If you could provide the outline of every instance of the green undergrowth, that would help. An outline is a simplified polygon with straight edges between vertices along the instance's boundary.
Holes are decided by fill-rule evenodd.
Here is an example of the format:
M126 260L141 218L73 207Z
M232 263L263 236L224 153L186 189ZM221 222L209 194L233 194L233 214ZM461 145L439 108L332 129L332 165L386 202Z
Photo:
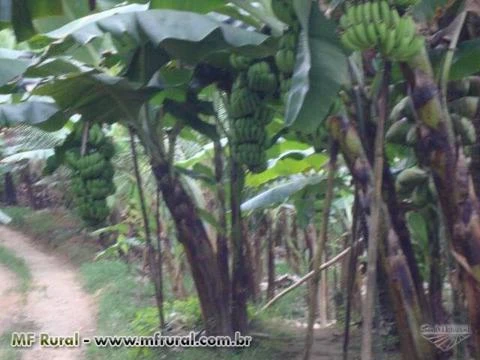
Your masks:
M98 244L90 238L83 229L81 221L74 215L68 211L60 209L50 210L50 209L35 211L25 207L8 207L3 210L12 218L12 222L11 226L27 235L48 250L53 250L60 255L67 257L71 263L78 266L93 259L99 249Z
M11 347L11 338L13 332L29 332L38 330L38 325L32 322L23 320L19 320L10 325L10 326L4 333L0 334L0 360L21 360L23 353L16 348Z
M28 267L23 259L16 256L14 252L0 245L0 264L5 266L18 277L19 283L19 291L23 292L27 291L30 285L31 281L31 273Z
M136 279L132 269L126 264L119 260L101 260L96 262L87 262L81 266L81 274L87 291L97 294L98 302L98 314L96 335L139 335L135 332L134 321L137 317L139 310L150 306L154 293L150 282ZM138 359L138 349L116 348L98 348L90 346L87 352L88 359L102 360L113 359ZM155 357L142 357L147 359Z
M72 263L78 266L85 290L94 295L97 300L97 327L95 335L152 335L158 330L158 313L155 306L154 289L150 281L138 271L139 265L134 261L128 264L120 259L94 259L99 250L98 245L86 235L79 221L73 215L61 210L44 210L35 212L22 207L10 207L6 211L13 219L13 226L31 237L47 249L70 259ZM266 312L256 315L259 305L248 307L253 330L261 333L268 332L268 337L257 339L254 335L252 347L242 350L216 350L197 348L174 349L122 348L100 348L89 346L86 353L87 360L134 360L138 359L149 360L157 359L174 360L223 360L231 359L238 360L290 358L288 354L291 350L287 340L293 337L280 324L272 325L272 318L288 318L294 316L291 304L301 301L301 292L294 291ZM169 278L165 277L165 302L164 306L167 323L180 326L185 333L203 328L198 297L194 294L184 299L174 299L170 291ZM192 281L187 275L186 282Z

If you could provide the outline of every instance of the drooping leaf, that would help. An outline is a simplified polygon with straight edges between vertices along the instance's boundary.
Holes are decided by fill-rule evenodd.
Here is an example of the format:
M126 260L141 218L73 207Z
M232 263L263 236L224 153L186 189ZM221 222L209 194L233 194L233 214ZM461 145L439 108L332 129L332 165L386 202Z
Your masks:
M268 168L263 172L256 174L250 173L246 175L245 184L248 186L257 187L276 179L287 176L304 173L311 170L319 170L329 158L324 154L320 154L314 153L313 149L308 149L303 151L295 150L290 150L282 154L275 158L268 161Z
M44 160L53 155L55 151L52 149L38 149L34 150L19 152L4 158L0 161L2 163L15 163L19 162L23 160Z
M201 147L203 148L201 151L197 152L192 156L175 162L176 166L181 167L186 169L188 168L192 168L196 165L207 160L213 159L214 153L214 144L211 142ZM227 145L227 140L228 139L224 138L220 140L222 147Z
M418 1L417 5L414 7L413 12L416 18L419 18L425 20L430 20L436 15L438 10L446 6L448 2L447 0L421 0L423 1Z
M3 225L8 225L12 220L12 218L4 212L1 209L0 212L0 223L5 224Z
M53 130L57 130L61 128L65 122L60 110L56 104L37 101L30 101L16 104L0 104L0 126L11 126L19 124L26 124L40 126L46 129Z
M204 0L200 1L196 0L151 0L150 5L151 9L164 9L179 10L195 12L200 13L207 13L213 11L226 3L226 0Z
M164 111L168 112L187 125L197 131L210 138L214 140L219 138L219 135L216 129L215 125L207 123L200 118L199 113L201 112L201 108L198 106L198 102L192 101L194 99L189 99L189 101L182 103L167 98L164 102Z
M126 2L125 0L96 0L97 10L101 10L101 11L110 9L116 7L118 7L125 4ZM127 3L134 4L147 4L149 0L128 0Z
M70 113L78 113L90 120L111 123L121 121L132 121L137 119L139 110L143 103L154 93L154 89L142 88L141 90L140 85L129 82L123 78L110 76L103 74L88 72L87 73L75 74L60 77L35 89L34 93L38 95L43 95L52 97L61 108L66 110Z
M19 42L29 39L37 33L34 24L34 19L39 18L53 16L63 14L63 5L62 0L12 0L11 17L11 21L16 37Z
M0 0L0 29L4 29L4 28L8 27L9 24L11 20L12 12L12 4L11 0Z
M16 77L22 74L34 61L31 53L23 51L10 50L4 49L0 49L0 86L2 86Z
M449 80L460 80L468 76L478 73L480 70L480 63L478 60L480 56L480 39L473 39L462 42L458 46L458 48L455 54L450 73Z
M51 38L64 40L57 43L50 51L54 53L68 48L75 42L81 45L85 44L106 33L110 33L113 38L133 41L138 46L143 46L146 42L150 42L156 47L160 46L172 57L188 63L196 63L213 53L236 48L247 55L257 56L265 56L272 53L273 49L269 45L268 36L222 23L209 16L190 12L170 10L159 10L137 11L139 5L131 5L118 8L117 13L112 9L99 14L91 15L75 21L47 34Z
M46 34L49 37L55 39L60 39L66 37L75 33L81 29L85 31L92 31L96 28L95 23L100 20L117 14L128 13L139 11L143 11L147 9L149 5L135 4L131 4L129 5L121 6L83 17L70 22L67 24L57 29ZM100 36L102 32L98 30L97 34L89 33L87 37L83 39L84 43L91 41L88 36L94 36L92 37ZM78 35L78 41L82 41L79 32Z
M309 177L300 176L296 177L292 177L291 181L269 188L265 191L246 201L241 206L242 211L249 211L272 206L285 201L292 195L310 185L319 183L325 177L320 175L316 175Z
M204 221L213 227L217 231L222 231L222 227L220 225L218 221L213 214L206 209L201 208L197 206L197 211L199 215L202 219Z
M24 76L29 77L35 78L41 77L56 76L88 70L83 64L78 63L74 62L67 58L58 57L60 58L49 58L41 62L36 64L25 71Z
M346 83L347 67L347 61L337 37L335 23L327 19L311 1L296 0L294 4L302 27L297 54L296 64L292 81L292 86L287 97L285 120L286 124L306 133L311 133L317 128L326 116L332 105L342 84Z
M407 217L407 222L412 234L413 239L424 247L428 247L428 230L427 225L424 217L420 213L410 212Z

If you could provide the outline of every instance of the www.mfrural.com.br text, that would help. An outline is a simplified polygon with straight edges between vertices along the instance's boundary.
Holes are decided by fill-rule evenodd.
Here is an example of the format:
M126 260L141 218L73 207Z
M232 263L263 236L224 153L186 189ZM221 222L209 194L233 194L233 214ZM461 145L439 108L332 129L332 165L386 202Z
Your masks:
M91 344L98 347L163 347L167 348L180 347L249 347L253 338L250 336L243 336L240 332L236 332L233 337L227 336L200 336L193 331L186 335L162 335L160 331L150 336L103 336L81 337L79 331L69 336L54 336L48 333L20 332L12 332L10 346L17 348L28 348L38 344L40 347L49 348L62 348L77 347Z

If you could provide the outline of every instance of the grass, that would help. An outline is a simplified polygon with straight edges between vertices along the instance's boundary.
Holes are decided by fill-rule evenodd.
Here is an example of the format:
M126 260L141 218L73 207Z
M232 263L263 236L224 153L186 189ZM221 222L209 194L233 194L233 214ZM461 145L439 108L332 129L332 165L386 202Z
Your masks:
M0 336L0 360L22 360L22 352L18 349L11 347L11 334L14 332L30 332L39 327L35 323L26 321L18 321L10 326L10 328L2 334Z
M12 226L26 234L50 250L54 250L63 256L67 257L70 262L78 266L92 259L98 250L98 245L88 238L83 231L81 222L75 215L63 210L48 210L34 211L25 207L8 207L3 209L8 215L12 217Z
M300 287L287 294L276 303L266 310L264 314L260 315L262 319L276 318L287 319L291 320L294 319L305 318L307 305L305 299L305 287ZM292 306L293 303L296 306Z
M135 335L133 323L141 309L152 305L153 293L153 288L150 282L139 281L135 277L132 269L126 264L118 260L100 260L102 261L84 263L81 267L81 273L86 291L98 294L98 308L97 335ZM122 348L103 348L89 347L87 353L88 359L96 360L119 359L135 359L139 350ZM147 359L151 357L140 357Z
M68 257L79 269L85 290L96 296L98 306L96 335L151 335L157 330L158 314L155 306L153 285L144 277L139 277L134 263L129 265L122 261L113 259L93 260L99 248L94 242L82 233L81 223L70 214L60 211L42 211L34 212L28 209L19 207L9 207L6 211L13 219L13 225L49 249ZM256 359L271 360L284 357L289 350L285 342L287 332L278 324L267 329L273 339L254 341L252 347L241 351L215 351L208 349L195 348L168 350L164 349L108 348L88 347L86 354L87 360L134 360L138 359L145 360L161 359L168 360L247 360ZM185 327L193 330L198 324L200 316L198 300L194 297L176 301L168 291L170 287L166 278L165 308L167 320L175 313L183 319L187 319ZM255 327L261 331L267 328L262 325L272 317L293 317L291 304L302 301L300 293L292 292L267 312L254 319ZM17 360L12 354L0 360ZM287 272L287 268L283 267L280 272ZM255 307L250 310L255 313ZM186 281L192 281L187 277Z
M33 214L34 214L34 211L26 207L16 206L13 206L9 207L2 207L2 211L3 211L12 218L12 222L11 225L17 227L21 227L26 224L28 218Z
M31 275L30 271L28 267L23 259L16 256L14 252L0 245L0 264L4 265L18 277L20 281L19 290L22 292L26 292L30 286L31 280Z

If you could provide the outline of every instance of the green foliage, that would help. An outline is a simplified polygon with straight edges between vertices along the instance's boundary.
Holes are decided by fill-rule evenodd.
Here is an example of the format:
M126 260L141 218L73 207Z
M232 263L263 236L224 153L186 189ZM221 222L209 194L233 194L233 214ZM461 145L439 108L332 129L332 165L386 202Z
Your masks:
M193 0L152 0L150 4L150 9L163 9L178 10L195 12L200 13L207 13L215 10L222 6L226 2L223 0L205 0L201 1Z
M61 114L60 110L56 104L38 101L32 100L34 101L25 102L17 104L0 104L0 125L5 126L12 126L20 124L26 124L39 126L46 130L53 131L60 129L64 125L66 121Z
M153 293L153 286L149 283L141 283L135 280L133 272L126 264L120 261L103 260L90 263L84 263L81 267L81 273L86 289L91 292L99 292L97 330L99 335L135 335L137 314L149 306ZM96 360L121 359L129 360L138 358L140 350L124 348L105 348L89 347L87 351L87 359ZM145 353L143 359L154 359L153 353Z
M12 218L12 222L11 225L18 227L22 227L25 223L27 219L31 219L32 214L33 216L34 211L29 208L25 207L17 206L14 206L10 207L2 208L2 212L3 211Z
M0 334L0 360L22 360L23 352L11 346L11 336L13 332L28 332L40 330L39 329L38 325L30 321L28 321L24 320L13 321L13 323L9 323L9 328L4 332Z
M167 317L179 319L187 328L194 328L200 325L202 320L199 300L197 296L192 296L185 299L174 300L165 304L165 309Z
M18 217L14 222L14 224L28 229L29 234L36 238L43 238L51 236L52 232L56 227L56 220L48 211L34 213L34 212L28 209L25 215L21 214L22 210L18 209L17 215Z
M451 69L449 79L452 80L460 80L468 76L476 74L480 71L480 65L477 60L480 55L480 39L471 39L463 42L459 44L458 49L456 50Z
M192 64L196 63L212 53L236 48L240 51L253 56L266 56L271 50L266 42L269 38L262 34L230 26L217 21L210 17L196 13L171 10L151 10L135 12L131 5L123 7L121 15L111 16L114 12L110 11L88 18L78 20L47 34L52 39L63 39L50 50L54 53L77 42L83 45L101 36L106 32L119 41L132 40L134 48L145 45L148 41L156 47L160 46L172 57Z
M92 263L88 263L82 266L81 271L85 281L85 286L88 291L94 292L111 284L120 284L123 279L129 279L129 270L127 265L123 262L119 260L112 261L110 260L102 260Z
M282 352L282 344L278 342L274 344L263 344L255 345L250 348L235 352L235 351L227 349L223 351L215 351L211 349L185 349L181 351L171 352L165 355L165 360L250 360L255 359L274 360L280 358L285 355Z
M139 309L136 314L135 318L132 323L132 326L136 334L142 336L146 336L151 335L158 331L159 319L159 315L158 308L151 306L152 307L147 307Z
M324 154L315 153L313 149L307 149L305 150L289 150L282 153L276 157L274 157L272 152L268 151L266 155L270 155L267 169L261 173L257 174L248 174L246 178L245 185L252 187L258 187L266 184L281 177L288 177L296 174L307 173L312 170L319 171L328 159L326 155Z
M347 59L339 44L336 33L336 25L325 17L312 2L299 1L294 2L297 15L302 26L302 30L295 68L292 80L292 86L287 96L286 104L285 123L305 133L311 133L316 130L327 115L336 97L341 85L347 83Z
M276 205L288 199L292 195L310 185L319 183L324 180L324 176L320 175L314 175L316 176L306 177L300 176L292 178L290 181L274 186L270 186L263 192L244 202L241 207L243 211L251 211Z
M260 314L260 318L265 320L274 318L285 319L293 319L304 318L306 314L307 305L305 301L305 288L300 287L287 294L273 305L262 313ZM293 303L296 306L292 306Z
M30 55L28 52L24 51L9 50L5 49L0 49L0 86L4 85L8 82L24 72L31 65L33 61L29 59Z
M40 18L49 16L60 15L63 13L63 4L62 0L14 0L12 3L11 13L12 15L11 20L17 40L20 42L28 39L35 35L36 31L33 20L36 18Z
M412 212L407 213L407 223L410 230L415 251L415 255L423 278L426 279L428 278L428 268L429 248L429 240L430 236L428 226L425 218L422 213ZM434 218L429 220L434 221Z
M0 264L4 265L18 277L20 281L20 291L25 292L27 291L30 285L31 281L31 275L30 271L28 267L23 259L16 256L14 252L8 249L3 246L0 246Z
M151 95L152 91L140 90L138 86L129 82L123 78L117 77L113 77L102 74L82 73L80 74L75 73L54 80L42 86L35 90L35 94L46 96L50 96L55 99L56 104L63 109L75 112L81 114L84 118L99 121L111 123L119 121L130 121L137 119L139 110L141 106ZM45 116L42 121L49 120ZM30 118L27 114L24 119ZM106 113L104 109L110 109ZM92 87L97 90L91 91ZM27 105L31 103L20 104ZM86 98L85 94L89 94Z

